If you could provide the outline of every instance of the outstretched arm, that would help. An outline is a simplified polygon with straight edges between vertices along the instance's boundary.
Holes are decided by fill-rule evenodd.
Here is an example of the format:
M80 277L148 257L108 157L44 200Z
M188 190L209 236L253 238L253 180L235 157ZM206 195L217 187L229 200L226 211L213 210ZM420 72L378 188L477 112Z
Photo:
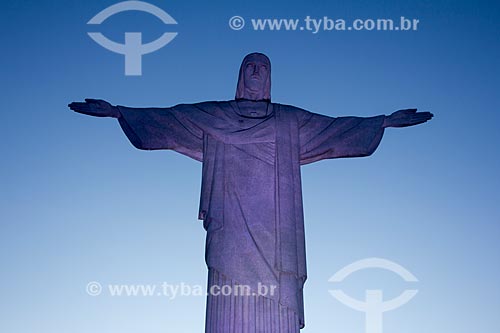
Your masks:
M393 113L385 118L383 125L384 128L391 127L405 127L417 125L426 122L432 118L433 114L429 112L417 112L417 109L403 109L405 110L400 110Z
M301 164L307 164L324 159L369 156L376 150L382 138L385 128L392 127L403 127L416 125L428 121L433 115L429 112L416 112L416 109L398 110L389 116L382 115L373 117L332 117L308 112L304 112L300 122L300 156Z
M145 150L162 149L168 149L176 151L199 161L203 159L203 130L196 124L200 123L200 114L193 105L187 104L164 108L133 108L121 106L114 106L104 100L92 99L85 99L85 102L74 102L68 105L73 111L84 114L99 117L108 117L117 118L122 129L130 141L136 148Z

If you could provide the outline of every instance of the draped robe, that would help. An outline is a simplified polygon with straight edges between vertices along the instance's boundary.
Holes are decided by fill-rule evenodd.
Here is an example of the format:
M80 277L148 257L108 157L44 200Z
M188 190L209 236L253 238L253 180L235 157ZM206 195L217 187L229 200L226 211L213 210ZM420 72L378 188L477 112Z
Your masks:
M148 150L171 149L203 163L199 218L207 232L205 258L209 271L209 286L220 282L249 286L252 291L258 291L258 284L273 288L273 292L249 301L236 298L216 298L209 295L207 302L206 332L248 332L252 331L295 332L304 327L303 285L307 277L300 166L323 159L368 156L375 151L383 135L384 116L366 117L331 117L314 113L289 105L259 101L231 100L178 105L166 108L133 108L118 106L121 116L118 122L135 148Z

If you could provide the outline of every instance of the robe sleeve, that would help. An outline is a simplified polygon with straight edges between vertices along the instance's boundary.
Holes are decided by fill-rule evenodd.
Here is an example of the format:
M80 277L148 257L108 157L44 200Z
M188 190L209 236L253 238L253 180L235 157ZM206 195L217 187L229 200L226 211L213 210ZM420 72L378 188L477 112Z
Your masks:
M384 131L383 125L385 117L384 115L372 117L330 117L305 111L299 120L300 162L302 165L325 159L369 156L376 150L382 138Z
M188 104L183 104L167 108L133 108L121 106L117 106L120 112L121 116L118 120L122 129L130 141L136 148L144 150L171 149L199 161L203 161L203 130L196 124L197 112L197 108Z

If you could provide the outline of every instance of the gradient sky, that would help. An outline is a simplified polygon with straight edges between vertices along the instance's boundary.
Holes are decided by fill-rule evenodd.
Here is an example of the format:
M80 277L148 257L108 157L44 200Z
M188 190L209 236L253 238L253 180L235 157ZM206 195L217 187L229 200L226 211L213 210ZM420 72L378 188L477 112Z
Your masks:
M309 278L305 287L306 332L364 333L364 315L341 304L327 292L337 287L362 300L365 289L382 289L387 300L410 288L419 289L417 296L407 304L384 315L384 333L451 332L455 333L492 332L500 326L500 266L500 181L499 130L500 118L500 6L498 1L329 1L148 1L167 11L179 24L167 27L148 13L129 12L113 16L96 29L85 23L97 13L117 1L25 1L3 0L0 11L2 80L0 106L2 122L0 216L0 331L12 333L202 332L204 324L205 297L134 297L88 296L84 290L89 280L107 284L137 284L182 283L206 286L206 268L204 262L204 231L197 217L201 164L171 151L138 151L127 140L115 120L89 117L71 112L66 105L90 97L128 106L168 106L181 103L233 99L239 65L245 54L255 51L266 53L272 61L272 100L331 116L388 114L399 109L414 107L434 112L435 118L427 124L411 128L387 130L378 150L369 158L325 160L302 168ZM419 30L410 32L368 31L252 31L248 25L238 32L230 29L227 21L234 15L250 18L364 18L419 18ZM177 31L179 36L161 50L143 57L143 76L124 77L124 57L106 50L87 37L87 32L98 30L114 41L122 42L126 31L141 31L145 41L153 41L165 31ZM371 257L387 258L405 267L419 279L418 283L406 283L393 273L377 269L360 271L338 286L327 281L336 271L353 261Z

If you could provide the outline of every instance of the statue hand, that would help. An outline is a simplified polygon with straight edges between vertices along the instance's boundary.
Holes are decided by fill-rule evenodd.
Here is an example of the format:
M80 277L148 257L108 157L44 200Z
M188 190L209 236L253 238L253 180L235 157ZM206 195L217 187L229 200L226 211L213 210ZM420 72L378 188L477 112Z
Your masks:
M88 115L99 117L110 117L119 118L120 114L119 110L114 106L107 102L103 100L95 99L85 99L85 102L73 102L68 105L70 109L76 112Z
M383 127L404 127L416 125L423 123L429 120L433 117L433 114L429 112L417 112L417 109L407 109L403 110L399 110L393 113L385 118Z

